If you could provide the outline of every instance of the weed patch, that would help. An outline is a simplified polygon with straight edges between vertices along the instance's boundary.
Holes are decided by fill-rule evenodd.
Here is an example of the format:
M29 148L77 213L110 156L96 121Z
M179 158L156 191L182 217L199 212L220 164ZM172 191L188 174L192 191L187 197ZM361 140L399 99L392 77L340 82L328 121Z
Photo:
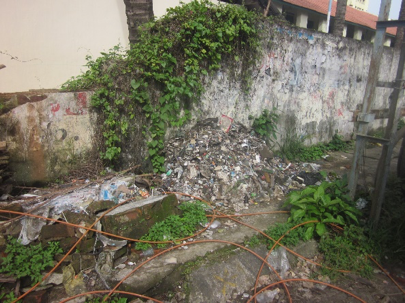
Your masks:
M319 243L319 248L324 256L324 265L325 265L333 269L346 270L357 273L364 277L370 278L373 269L367 256L373 252L374 246L367 236L364 233L363 228L353 225L345 227L343 234L338 235L334 234L325 234ZM329 275L332 279L338 276L339 272L335 270L329 270L323 267L323 271Z
M99 303L103 302L112 303L126 303L127 301L127 299L125 298L120 298L116 295L114 294L111 296L107 299L106 300L107 296L106 294L103 298L96 298L88 299L84 302L89 303Z
M305 228L306 227L302 226L290 231L296 224L290 223L277 223L276 225L265 230L266 234L275 240L277 240L285 234L284 238L279 242L283 245L291 247L296 246L300 240L305 240ZM266 241L269 249L274 245L274 241L267 239Z
M272 111L265 109L259 117L255 118L249 114L249 120L253 120L252 128L257 135L265 140L267 144L274 143L277 138L277 124L279 119L279 115L278 115L275 107Z
M205 214L205 205L201 202L197 201L194 203L188 202L182 203L179 207L183 212L182 216L176 215L168 216L165 220L156 223L152 226L147 234L143 236L140 240L151 241L173 241L193 235L197 229L197 225L208 223ZM151 247L151 244L139 242L136 245L136 249L145 250ZM167 244L157 244L158 248L166 247Z
M279 154L284 157L290 160L311 161L319 159L326 154L331 151L343 151L347 150L353 146L350 142L343 141L341 136L335 134L330 142L326 144L322 143L310 146L305 146L304 143L305 138L301 138L288 134L283 143L280 145Z
M3 260L0 272L8 275L12 275L17 278L30 277L33 285L34 284L42 280L42 275L41 271L45 270L45 268L54 264L53 257L54 259L55 254L63 252L58 242L49 242L49 246L44 249L41 244L35 245L24 246L16 238L9 237L5 252L7 255Z
M398 178L392 178L388 180L386 190L384 202L382 208L378 229L372 232L371 236L378 245L381 252L381 258L386 257L390 260L400 260L405 262L405 202L404 204L405 196L405 181Z

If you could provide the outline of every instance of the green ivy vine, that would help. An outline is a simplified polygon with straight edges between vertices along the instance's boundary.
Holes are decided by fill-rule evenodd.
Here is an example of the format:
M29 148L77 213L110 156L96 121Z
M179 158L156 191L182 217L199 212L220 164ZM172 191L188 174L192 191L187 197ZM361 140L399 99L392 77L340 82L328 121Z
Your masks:
M156 172L162 171L164 160L163 151L166 127L180 127L191 117L190 112L191 103L196 101L203 91L203 80L210 72L220 69L223 62L236 67L242 62L242 84L248 85L248 67L253 65L259 51L259 35L257 27L260 16L252 12L248 12L243 6L233 5L216 5L206 0L196 0L168 10L166 15L145 25L138 43L131 46L130 50L124 51L118 46L94 60L89 56L87 63L88 70L83 74L66 82L62 87L67 90L95 89L91 104L102 114L104 146L101 156L104 160L115 161L121 152L124 140L129 130L132 120L144 114L148 121L143 127L143 134L148 141L147 145L150 159Z

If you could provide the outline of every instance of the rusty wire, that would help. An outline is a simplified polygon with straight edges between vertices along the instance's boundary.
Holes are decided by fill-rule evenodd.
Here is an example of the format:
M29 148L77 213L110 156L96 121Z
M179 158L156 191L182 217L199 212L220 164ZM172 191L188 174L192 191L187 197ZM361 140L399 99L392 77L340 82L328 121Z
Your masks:
M252 253L262 261L262 265L259 272L255 283L254 294L248 302L256 300L256 296L267 289L280 284L284 286L290 302L292 302L288 289L285 282L307 281L325 285L343 292L355 298L361 302L365 302L362 299L351 293L334 285L319 281L307 279L282 279L277 272L267 261L267 259L273 249L278 245L284 247L287 251L304 260L318 266L324 266L302 256L279 243L285 235L276 240L270 237L262 231L248 224L238 220L234 217L274 213L287 213L283 211L267 212L250 214L234 215L226 215L213 209L210 203L198 197L182 193L172 192L175 194L187 196L205 203L211 207L213 211L213 215L206 215L212 219L206 227L190 237L178 240L181 241L197 236L206 230L216 218L227 218L237 223L253 229L274 242L274 244L265 258L263 258L247 248L239 244L223 240L199 240L185 243L173 246L159 253L143 262L139 265L124 278L111 290L89 292L65 299L63 302L67 302L72 299L78 297L88 294L99 293L108 293L104 300L114 293L123 293L152 300L156 302L161 302L161 301L138 294L120 291L116 289L131 275L145 264L166 253L182 246L210 242L218 242L233 245ZM93 228L95 224L101 220L101 218L114 209L134 199L130 198L116 205L102 214L90 227L86 227L66 222L27 213L12 211L0 210L0 213L7 213L33 217L42 219L87 230L83 234L59 262L55 265L53 269L43 277L42 281L35 284L32 288L16 299L13 303L23 298L31 292L56 269L75 248L86 235L88 232L92 231L120 239L137 242L143 242L155 244L160 243L174 243L174 241L146 241L128 238L97 230ZM257 286L258 278L262 269L265 264L268 265L281 281L268 285L259 291L257 291ZM370 256L369 257L395 284L405 295L405 292L395 280ZM312 221L299 224L290 230L294 229L302 225L315 222ZM349 272L347 271L334 269L343 272Z

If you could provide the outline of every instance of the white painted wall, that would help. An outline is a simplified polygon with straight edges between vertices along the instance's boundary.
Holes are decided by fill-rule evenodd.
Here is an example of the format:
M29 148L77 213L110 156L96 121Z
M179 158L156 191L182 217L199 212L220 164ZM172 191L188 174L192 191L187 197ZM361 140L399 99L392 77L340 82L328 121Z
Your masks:
M124 0L0 0L0 64L5 64L6 68L0 70L0 93L24 91L32 89L46 89L57 88L71 77L80 74L84 69L86 54L97 58L101 52L107 50L120 43L123 47L128 47L128 32L125 11ZM167 8L179 5L180 0L154 0L154 13L157 18L165 13ZM182 2L191 2L186 0Z

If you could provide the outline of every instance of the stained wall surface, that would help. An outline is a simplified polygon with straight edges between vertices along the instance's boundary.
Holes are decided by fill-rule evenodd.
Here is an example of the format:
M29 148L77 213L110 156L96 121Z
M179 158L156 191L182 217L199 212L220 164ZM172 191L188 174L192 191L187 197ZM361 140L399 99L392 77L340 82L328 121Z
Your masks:
M265 50L252 74L252 85L250 91L246 94L235 79L223 70L218 72L208 86L200 105L200 117L211 116L219 113L227 115L249 126L248 115L259 116L263 110L276 108L281 117L278 136L284 138L290 133L305 139L307 144L328 141L336 132L349 140L355 129L354 112L362 107L372 51L373 44L302 29L273 26L264 36L263 41ZM380 81L391 81L395 79L399 55L390 48L384 48L379 77ZM374 109L387 109L389 105L388 99L392 89L377 88ZM385 118L374 122L371 127L376 128L385 125ZM403 96L400 103L404 104Z
M66 173L71 169L79 167L85 164L81 162L92 149L93 145L94 122L89 110L91 93L84 92L76 93L44 93L39 95L22 93L12 96L6 103L18 102L25 103L0 116L0 123L2 131L0 135L0 141L7 141L7 150L10 156L10 168L14 174L12 180L19 183L32 184L54 180ZM30 102L20 102L26 99Z
M228 70L228 64L213 75L202 78L206 89L200 100L196 100L193 113L194 117L193 124L196 120L226 115L247 126L251 125L252 121L248 119L249 115L259 116L265 108L271 111L274 107L280 115L277 137L280 142L288 138L300 138L307 144L329 141L335 133L350 139L355 131L354 113L361 108L368 75L372 48L371 44L311 31L275 25L263 31L263 52L250 72L251 86L248 91L242 87L239 74ZM51 93L41 96L16 97L17 107L0 117L0 121L4 130L0 135L0 140L6 140L12 155L16 181L23 182L53 179L80 156L92 149L93 127L92 116L89 112L91 92L78 93ZM380 81L394 81L399 55L391 48L385 48L380 70ZM374 109L380 110L388 108L390 89L377 87ZM386 120L382 119L374 122L372 126L376 128L385 125ZM401 94L400 105L404 107L404 99ZM143 120L135 118L134 123Z

